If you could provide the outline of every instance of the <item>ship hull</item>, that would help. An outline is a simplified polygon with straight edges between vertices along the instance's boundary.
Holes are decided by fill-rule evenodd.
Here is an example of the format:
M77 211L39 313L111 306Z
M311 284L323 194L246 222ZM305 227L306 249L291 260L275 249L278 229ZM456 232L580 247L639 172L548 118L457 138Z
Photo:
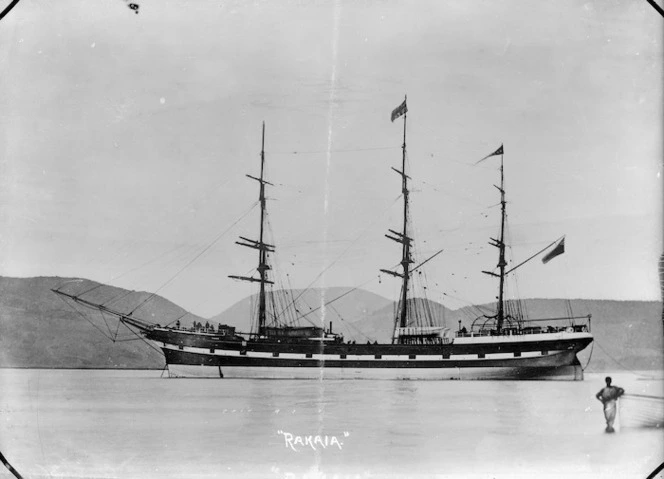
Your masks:
M176 333L167 330L149 337L163 350L170 377L247 378L276 379L402 379L425 380L506 379L533 379L583 380L583 371L576 354L593 341L590 333L564 333L529 335L531 336L458 338L451 344L439 345L400 345L378 344L356 345L345 344L281 343L262 341L221 341L210 335L200 335L188 333Z

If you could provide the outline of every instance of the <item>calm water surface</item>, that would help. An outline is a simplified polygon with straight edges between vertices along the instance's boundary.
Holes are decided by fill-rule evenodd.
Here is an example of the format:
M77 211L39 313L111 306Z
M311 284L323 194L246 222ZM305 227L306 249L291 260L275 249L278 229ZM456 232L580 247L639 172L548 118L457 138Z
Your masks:
M601 405L593 396L603 385L603 375L588 374L584 382L548 382L486 381L480 382L221 380L160 378L159 371L4 370L0 370L0 450L25 478L111 478L312 477L473 477L484 478L539 477L599 477L644 478L664 460L664 431L620 428L616 434L605 434ZM615 374L613 382L633 393L664 395L664 382L631 374ZM307 436L318 436L327 446L307 444ZM0 478L13 477L2 468ZM642 374L661 377L662 372Z

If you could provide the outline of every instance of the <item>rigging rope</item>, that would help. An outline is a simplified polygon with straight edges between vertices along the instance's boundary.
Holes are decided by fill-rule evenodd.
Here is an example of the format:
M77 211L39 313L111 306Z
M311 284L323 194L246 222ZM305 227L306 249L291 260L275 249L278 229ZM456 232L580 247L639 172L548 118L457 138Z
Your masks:
M298 312L293 299L293 290L292 285L290 279L290 275L286 273L286 276L288 284L288 291L286 294L286 299L285 297L286 305L286 309L285 307L283 311L287 311L292 305L292 307L294 311L293 318L294 322L297 318ZM290 295L291 299L291 300L290 304L288 301L288 295ZM275 310L275 314L276 316L276 312Z
M135 293L135 291L131 290L129 290L115 297L101 303L99 304L105 306L117 300L119 300L133 293ZM78 296L81 296L86 293L83 293Z
M276 152L266 152L266 154L275 155L287 155L310 154L316 154L339 153L351 152L366 151L384 150L393 149L400 149L402 146L391 146L387 147L383 147L361 148L351 149L329 150L303 151Z
M289 292L285 294L286 307L282 311L286 311L292 307L294 311L293 318L286 324L294 325L298 320L301 316L301 314L297 308L295 303L296 299L292 299L293 298L292 287L290 280L290 276L288 274L287 276L289 288ZM314 322L308 318L304 318L313 326L317 326ZM291 302L288 302L288 293L291 297ZM312 308L304 301L305 305L311 310Z
M83 319L89 323L96 329L106 338L112 341L114 339L110 336L106 335L106 333L100 328L91 321L82 313L77 309L75 308L61 297L61 296L58 297L69 307L76 313L82 317Z
M77 296L82 296L94 290L103 286L103 284L101 283L97 283L96 285L86 290L82 293L81 293Z
M108 330L109 335L112 335L112 332L110 327L106 321L106 319L104 315L103 316L103 312L99 311L102 321L105 325L107 330Z
M455 195L449 192L449 186L445 186L433 184L421 179L413 180L416 183L421 183L431 188L437 193L441 193L447 196L462 200L467 201L481 207L485 209L485 205L468 196L459 195Z
M591 344L591 350L589 355L588 360L585 366L581 368L584 372L588 366L589 365L591 360L595 342L594 340Z
M180 249L184 248L185 245L181 244L145 262L140 265L111 278L109 281L114 281L127 275L135 271L137 271L153 263L167 255ZM98 284L98 285L85 292L80 294L80 296L102 286L102 284Z
M345 320L338 311L337 309L332 306L329 306L332 310L342 322L345 326L349 328L351 327L355 329L358 333L366 339L371 340L372 338L365 334L356 326L352 323Z
M157 295L157 293L170 283L183 271L215 245L220 239L238 223L246 217L259 203L257 200L242 216L221 233L197 255L175 273L175 274L152 293L148 297L129 313L129 315L133 313Z
M111 278L109 282L114 281L127 275L135 271L139 270L176 251L185 247L186 245L182 244L174 247L145 262L140 265ZM197 198L188 206L184 206L181 211L185 211L193 207L198 203L207 199L217 190L224 186L233 179L229 176L229 179L213 187L203 195ZM99 284L78 295L82 296L87 293L104 285L103 284ZM113 257L105 264L107 265L113 263ZM135 241L128 244L132 246L139 242ZM180 193L177 190L175 194Z
M372 228L377 221L382 220L385 215L401 197L401 194L395 198L393 203L384 211L382 216L378 217L363 230L360 233L337 258L321 271L296 297L293 301L293 304L316 283L321 276L338 262L364 235L368 231ZM280 316L283 312L282 310L279 314Z
M121 324L124 324L127 329L139 339L141 340L151 348L158 352L161 356L164 353L149 342L143 337L134 331L134 330L124 323ZM164 358L165 360L165 355Z
M360 285L355 287L335 298L331 300L301 316L297 319L303 318L319 310L349 294L366 285L375 280L374 279L373 276L370 280L365 282Z
M592 342L597 344L598 346L606 355L608 357L619 366L625 370L639 377L652 379L655 377L651 376L646 376L638 373L628 368L611 356L602 346L596 339Z

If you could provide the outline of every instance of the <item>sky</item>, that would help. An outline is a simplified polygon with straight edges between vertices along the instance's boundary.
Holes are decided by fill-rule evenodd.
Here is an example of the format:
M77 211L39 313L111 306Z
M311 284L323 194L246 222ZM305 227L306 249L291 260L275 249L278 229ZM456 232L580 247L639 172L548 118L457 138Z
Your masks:
M412 235L417 243L416 264L443 250L423 268L429 298L453 308L493 301L497 281L481 272L495 270L498 252L486 243L499 229L499 156L474 164L503 144L511 259L518 263L565 234L566 253L544 265L537 258L521 268L510 294L524 297L659 300L657 263L662 251L663 68L662 19L646 1L403 1L399 0L185 1L138 1L138 14L123 0L22 0L0 24L0 276L54 276L87 278L121 287L156 292L196 314L212 317L255 291L255 285L228 279L228 275L256 275L256 252L234 244L238 236L258 238L257 183L245 177L259 174L262 121L266 124L265 153L270 239L276 246L274 277L285 287L358 286L391 299L398 298L398 281L378 271L395 267L400 260L400 246L383 237L388 228L401 230L401 179L390 168L401 168L403 117L390 123L390 112L407 97L407 172L411 178Z

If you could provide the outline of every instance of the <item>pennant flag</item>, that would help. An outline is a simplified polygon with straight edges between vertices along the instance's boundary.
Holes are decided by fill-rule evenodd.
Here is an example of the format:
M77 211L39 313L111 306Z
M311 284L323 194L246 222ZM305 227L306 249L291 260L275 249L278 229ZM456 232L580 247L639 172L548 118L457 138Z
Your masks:
M406 98L403 103L391 112L391 120L392 122L396 119L405 114L408 110L407 111Z
M565 249L564 242L565 238L563 237L553 249L542 258L542 262L545 264L547 263L552 259L564 253Z
M501 143L501 146L494 152L486 156L480 160L475 163L476 164L477 164L493 156L502 155L504 154L503 146Z

